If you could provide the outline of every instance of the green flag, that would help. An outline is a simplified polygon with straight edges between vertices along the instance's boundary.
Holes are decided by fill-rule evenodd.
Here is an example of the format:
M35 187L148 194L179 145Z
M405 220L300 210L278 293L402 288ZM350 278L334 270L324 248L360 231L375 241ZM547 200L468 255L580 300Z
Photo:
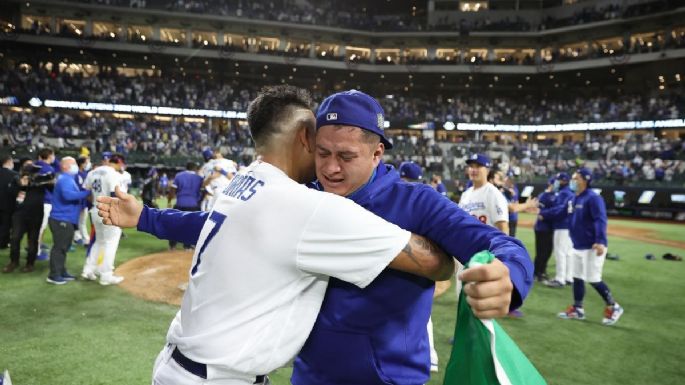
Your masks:
M515 343L494 320L481 320L475 317L462 289L459 300L453 347L446 370L444 385L541 385L546 384L544 379ZM494 259L494 255L488 251L481 251L474 256L466 268L489 263Z

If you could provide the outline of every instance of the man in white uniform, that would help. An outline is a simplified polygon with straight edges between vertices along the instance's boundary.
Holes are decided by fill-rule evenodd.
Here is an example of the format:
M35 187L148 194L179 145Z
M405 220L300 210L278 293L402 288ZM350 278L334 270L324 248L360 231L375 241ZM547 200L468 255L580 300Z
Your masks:
M199 175L203 177L206 184L202 185L204 187L208 186L210 178L217 177L213 174L218 170L224 170L226 173L226 180L219 180L215 182L215 184L229 181L237 172L237 165L231 160L224 158L220 152L207 148L202 153L206 162L200 170ZM203 211L210 211L216 199L214 193L205 187L203 199L200 206Z
M489 169L492 165L490 160L487 156L480 154L474 154L467 160L469 180L474 184L462 194L459 205L464 210L484 223L497 228L508 235L508 203L502 192L498 190L495 186L487 181Z
M230 163L226 162L216 162L213 173L203 181L203 186L206 193L206 198L209 199L209 203L204 211L211 211L221 193L230 183L237 171L231 160Z
M119 227L104 224L95 206L91 211L91 220L95 229L95 239L86 259L81 277L87 280L96 280L98 274L100 277L99 281L101 285L115 285L123 281L123 277L113 275L115 257L122 231ZM124 156L115 153L109 157L104 157L103 164L89 173L84 184L85 188L92 191L94 203L100 197L104 196L108 197L113 194L117 186L123 190L125 185L124 175L120 172L124 164Z
M307 188L300 184L314 179L315 119L311 110L312 102L307 92L290 86L277 86L264 89L248 108L248 120L257 151L264 156L234 178L218 199L212 213L184 213L173 210L162 211L143 207L132 197L117 191L117 199L100 197L98 207L105 222L150 232L162 237L186 237L192 242L199 237L190 273L190 281L180 310L170 327L167 337L168 344L158 356L153 373L153 384L266 384L265 375L292 360L304 343L314 323L331 275L365 288L386 266L435 279L446 279L454 270L453 259L440 254L425 238L415 236L381 219L345 198Z

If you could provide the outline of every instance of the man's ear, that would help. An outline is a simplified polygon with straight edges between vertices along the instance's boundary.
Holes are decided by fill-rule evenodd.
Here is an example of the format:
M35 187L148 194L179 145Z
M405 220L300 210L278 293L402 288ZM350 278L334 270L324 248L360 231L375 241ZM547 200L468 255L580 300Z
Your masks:
M375 165L378 165L381 160L385 150L384 144L381 142L379 142L374 150L373 155L373 161Z
M300 143L305 149L309 153L313 153L313 141L311 137L313 135L310 133L311 129L308 125L304 124L303 123L298 131L297 137Z

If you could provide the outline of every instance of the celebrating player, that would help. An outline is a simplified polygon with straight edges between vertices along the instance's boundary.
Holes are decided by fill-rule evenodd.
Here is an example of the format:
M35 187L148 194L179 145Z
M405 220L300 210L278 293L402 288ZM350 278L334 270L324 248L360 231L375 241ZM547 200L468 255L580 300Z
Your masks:
M116 285L123 281L123 277L114 275L114 262L121 235L121 228L103 223L102 219L98 214L97 206L91 209L91 221L95 228L95 241L91 240L92 246L88 253L81 277L87 280L96 280L98 274L100 285ZM124 163L123 155L116 153L103 157L103 164L89 173L84 184L85 188L91 190L94 202L99 197L111 195L117 187L121 189L123 176L120 172Z
M175 210L161 211L140 206L132 196L117 191L118 198L99 197L98 206L105 222L150 232L164 238L197 244L190 280L180 311L170 327L167 345L158 357L153 374L155 384L263 384L267 381L264 375L290 361L302 346L314 323L331 275L360 287L366 287L386 266L436 279L448 277L454 269L454 262L425 240L382 220L348 200L309 189L299 184L314 179L315 122L308 93L290 86L265 88L248 108L248 121L257 152L264 157L240 173L222 193L211 213L185 213Z

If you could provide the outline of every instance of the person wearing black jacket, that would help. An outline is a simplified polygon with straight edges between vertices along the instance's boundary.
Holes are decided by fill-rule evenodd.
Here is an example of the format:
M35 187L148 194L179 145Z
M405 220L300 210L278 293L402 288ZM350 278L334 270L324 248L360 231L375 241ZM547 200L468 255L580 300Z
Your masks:
M31 160L25 160L21 165L18 183L18 192L15 199L16 203L16 208L12 216L12 233L10 243L10 263L3 268L3 273L9 273L15 270L19 265L21 241L25 233L28 239L27 245L28 251L26 264L20 271L25 272L33 272L38 249L38 237L43 216L43 202L45 191L54 185L54 174L50 173L44 174L40 173L41 166L35 166Z
M13 170L14 166L14 161L10 155L4 155L0 157L0 249L6 249L9 245L12 214L13 214L16 204L15 200L18 186L18 174Z

